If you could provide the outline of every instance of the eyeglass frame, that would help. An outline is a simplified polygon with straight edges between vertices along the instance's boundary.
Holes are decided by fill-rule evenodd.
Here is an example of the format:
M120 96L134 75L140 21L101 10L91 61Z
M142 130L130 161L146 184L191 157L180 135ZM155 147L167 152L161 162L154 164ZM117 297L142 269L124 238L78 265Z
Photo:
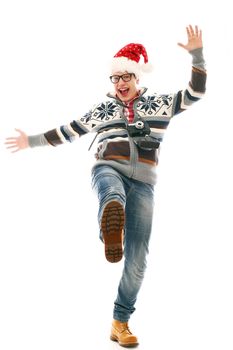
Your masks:
M112 75L109 77L111 82L114 84L117 84L120 80L121 78L124 82L128 82L131 81L133 75L136 79L136 77L134 73L125 73L121 75ZM129 80L125 80L123 77L126 75L129 75L130 77L130 79ZM113 82L112 79L114 77L118 77L118 81L117 82Z

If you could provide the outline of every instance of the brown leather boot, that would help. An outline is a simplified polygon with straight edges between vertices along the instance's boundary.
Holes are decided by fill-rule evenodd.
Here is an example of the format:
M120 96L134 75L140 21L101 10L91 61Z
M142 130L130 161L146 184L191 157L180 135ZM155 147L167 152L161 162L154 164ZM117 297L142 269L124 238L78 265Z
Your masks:
M115 201L110 201L104 209L101 222L101 229L103 234L103 238L105 246L105 256L108 261L112 263L115 263L121 260L123 255L123 231L125 220L125 215L123 206L119 202Z
M133 335L129 329L127 321L123 323L117 320L113 320L112 325L110 339L114 341L117 341L119 344L120 345L124 347L135 347L138 345L138 341L136 336Z

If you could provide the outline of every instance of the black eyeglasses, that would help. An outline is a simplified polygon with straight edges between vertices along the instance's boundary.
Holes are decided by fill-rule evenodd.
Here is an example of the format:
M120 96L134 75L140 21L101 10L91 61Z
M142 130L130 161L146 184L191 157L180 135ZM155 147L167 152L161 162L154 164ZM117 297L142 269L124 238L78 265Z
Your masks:
M131 79L133 75L135 78L135 74L133 73L126 73L122 75L114 75L110 76L110 79L113 84L115 84L119 82L120 78L125 82L129 82Z

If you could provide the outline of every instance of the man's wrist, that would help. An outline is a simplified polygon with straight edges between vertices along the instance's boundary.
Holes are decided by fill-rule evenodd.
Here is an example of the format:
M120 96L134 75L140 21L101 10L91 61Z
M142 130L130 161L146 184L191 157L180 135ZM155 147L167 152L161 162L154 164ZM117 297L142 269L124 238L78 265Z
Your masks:
M49 144L44 135L45 134L37 134L39 135L34 135L28 136L28 143L29 147L34 148L34 147L45 146L49 145Z
M203 54L203 49L202 47L189 51L190 55L191 53L192 59L192 64L195 68L203 70L205 70L205 62Z

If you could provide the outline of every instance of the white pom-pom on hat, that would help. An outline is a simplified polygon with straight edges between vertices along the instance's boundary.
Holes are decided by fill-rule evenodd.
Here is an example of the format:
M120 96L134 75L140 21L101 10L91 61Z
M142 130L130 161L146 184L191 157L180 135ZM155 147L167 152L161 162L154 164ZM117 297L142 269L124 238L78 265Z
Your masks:
M153 66L152 64L148 62L149 63L142 64L141 67L141 71L145 73L149 73L153 71Z
M148 56L145 48L142 44L134 43L130 43L117 52L114 57L112 62L111 69L111 74L113 74L120 71L122 72L126 71L130 73L135 73L136 77L140 76L142 72L147 73L151 72L153 69L152 65L148 62ZM140 64L140 59L142 55L145 63Z

